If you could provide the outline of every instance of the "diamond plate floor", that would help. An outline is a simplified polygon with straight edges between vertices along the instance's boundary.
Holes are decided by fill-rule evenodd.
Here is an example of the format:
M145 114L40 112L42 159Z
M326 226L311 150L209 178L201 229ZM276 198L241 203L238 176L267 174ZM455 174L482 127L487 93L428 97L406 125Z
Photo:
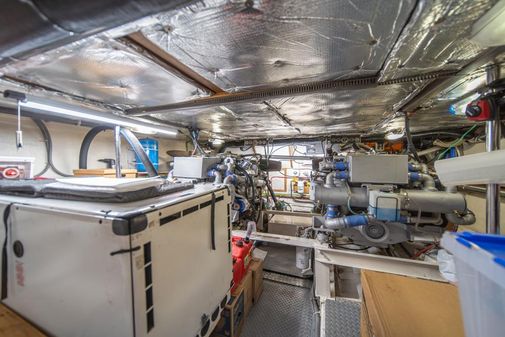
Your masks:
M292 246L270 243L269 243L259 247L263 250L267 251L268 253L266 257L264 265L264 269L273 272L280 273L297 277L304 277L302 274L300 269L296 268L295 262L296 260L296 248Z
M326 300L325 305L325 318L326 320L325 329L327 337L360 337L360 308L361 306L360 301L351 299L337 298L336 299Z
M304 288L276 282L264 280L264 289L259 301L252 308L249 315L246 319L244 327L240 337L314 337L312 331L313 317L314 312L311 300L311 289Z
M274 282L281 283L294 286L311 289L312 287L312 280L281 274L267 271L264 271L263 275L264 279Z

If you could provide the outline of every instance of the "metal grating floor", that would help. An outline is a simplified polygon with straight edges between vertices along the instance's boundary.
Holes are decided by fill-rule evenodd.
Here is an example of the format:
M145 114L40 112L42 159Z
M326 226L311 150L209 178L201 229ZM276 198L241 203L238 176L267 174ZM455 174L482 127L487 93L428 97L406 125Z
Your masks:
M342 298L337 298L335 299L327 299L325 302L325 332L327 337L360 337L360 314L361 302L358 300Z
M241 337L315 337L313 324L314 313L311 289L304 288L276 282L264 280L264 289L259 301L252 308L245 322Z
M271 243L269 243L259 247L263 250L267 251L268 253L265 260L264 268L265 270L292 276L299 277L303 277L300 270L296 267L295 263L296 259L296 248L292 246L284 245L278 245Z

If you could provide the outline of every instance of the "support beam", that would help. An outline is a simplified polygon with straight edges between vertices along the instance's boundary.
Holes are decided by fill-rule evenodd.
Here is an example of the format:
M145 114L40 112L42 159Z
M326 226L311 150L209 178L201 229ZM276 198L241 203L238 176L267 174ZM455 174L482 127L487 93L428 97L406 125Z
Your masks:
M201 108L219 106L233 103L256 102L260 103L266 100L277 98L298 96L307 94L327 92L332 92L340 90L355 90L370 89L379 86L384 86L405 83L416 82L445 77L449 77L454 75L455 71L443 71L412 76L379 82L377 76L351 79L334 79L322 81L291 85L281 87L260 89L253 91L230 93L170 104L157 106L136 108L130 109L126 111L126 115L140 116L158 113L168 113L175 110Z
M181 62L139 32L136 32L121 38L137 47L141 48L145 51L159 59L168 70L177 75L184 80L185 80L204 90L209 92L214 95L224 94L225 93L222 89ZM121 42L121 39L117 39Z
M114 128L115 151L115 172L116 178L120 178L122 177L121 172L121 127L116 125Z
M447 282L442 276L438 269L438 265L426 262L400 258L349 251L346 251L319 246L315 246L315 262L329 265L333 265L364 269L400 275L443 282Z

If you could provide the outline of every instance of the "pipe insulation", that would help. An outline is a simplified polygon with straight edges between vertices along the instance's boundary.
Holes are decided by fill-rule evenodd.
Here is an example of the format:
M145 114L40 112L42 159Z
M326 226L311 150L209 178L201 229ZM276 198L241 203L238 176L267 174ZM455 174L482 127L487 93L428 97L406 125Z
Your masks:
M467 213L463 215L459 215L455 213L446 213L445 215L447 220L452 223L456 225L471 225L475 223L476 219L475 215L471 212L467 212Z
M352 187L348 190L344 187L334 187L330 188L319 185L313 185L313 196L312 200L318 201L325 204L340 205L348 205L352 207L368 207L369 202L366 188L356 187Z
M461 194L442 191L404 189L399 192L390 194L397 196L401 201L401 209L415 212L419 211L435 213L451 213L455 211L460 212L465 212L467 208L465 197ZM363 187L350 187L348 191L345 187L337 187L329 188L319 185L314 185L311 192L313 193L311 199L325 204L340 205L347 205L354 207L368 208L369 204L369 199L367 189Z
M90 35L134 21L143 17L172 9L188 2L183 0L171 0L167 1L153 0L75 0L71 1L63 0L9 0L2 3L2 9L0 13L0 21L4 27L10 28L0 30L0 64L15 59L24 58L83 38Z
M467 209L465 197L461 194L457 193L450 193L443 191L410 190L401 190L399 194L402 198L402 203L401 208L405 210L414 211L419 211L437 213L449 213L454 211L463 212Z
M437 191L435 182L434 178L430 175L425 173L415 172L408 172L409 180L414 181L418 181L422 183L423 187L424 190Z

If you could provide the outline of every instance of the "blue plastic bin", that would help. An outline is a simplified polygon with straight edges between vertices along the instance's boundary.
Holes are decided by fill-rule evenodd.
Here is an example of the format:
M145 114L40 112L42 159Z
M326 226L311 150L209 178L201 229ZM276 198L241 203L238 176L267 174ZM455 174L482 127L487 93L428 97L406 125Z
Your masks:
M159 152L158 147L158 141L154 139L146 138L139 140L145 152L153 164L156 169L158 169ZM137 171L141 172L145 172L146 170L144 165L138 156L136 156L136 165Z

